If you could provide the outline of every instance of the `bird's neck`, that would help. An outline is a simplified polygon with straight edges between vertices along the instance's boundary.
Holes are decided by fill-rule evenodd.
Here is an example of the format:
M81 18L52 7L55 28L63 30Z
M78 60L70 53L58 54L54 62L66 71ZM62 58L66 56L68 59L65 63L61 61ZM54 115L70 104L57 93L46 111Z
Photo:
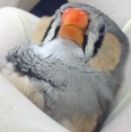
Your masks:
M66 39L58 38L54 40L52 40L52 41L48 43L43 46L41 51L43 55L45 58L50 57L54 59L63 61L68 63L69 62L80 61L78 60L83 61L84 61L84 55L83 50L72 41Z

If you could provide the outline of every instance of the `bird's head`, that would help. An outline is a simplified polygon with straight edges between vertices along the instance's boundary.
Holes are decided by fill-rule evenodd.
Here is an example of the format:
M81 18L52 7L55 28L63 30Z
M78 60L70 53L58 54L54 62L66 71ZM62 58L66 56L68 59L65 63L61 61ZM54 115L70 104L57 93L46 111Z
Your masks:
M69 49L68 53L73 50L73 53L76 52L75 54L79 56L80 54L79 50L81 50L82 54L83 54L87 64L96 69L100 71L111 71L115 69L118 65L119 64L122 57L126 56L126 53L122 51L124 50L128 50L128 45L126 39L124 35L115 23L108 17L104 14L98 10L94 8L84 4L76 3L70 3L61 7L56 12L50 23L48 27L44 33L44 37L41 39L43 44L45 45L55 40L60 41L59 43L64 44L61 40L65 41L64 46L67 42L67 46L72 44L78 47L80 49L75 51L73 48L72 46L67 48L68 51L68 48ZM67 50L61 49L63 50L61 51L60 49L60 52L64 52ZM55 48L56 51L60 46L56 47ZM60 39L57 38L62 38ZM127 43L125 44L122 43ZM50 46L52 49L51 45Z

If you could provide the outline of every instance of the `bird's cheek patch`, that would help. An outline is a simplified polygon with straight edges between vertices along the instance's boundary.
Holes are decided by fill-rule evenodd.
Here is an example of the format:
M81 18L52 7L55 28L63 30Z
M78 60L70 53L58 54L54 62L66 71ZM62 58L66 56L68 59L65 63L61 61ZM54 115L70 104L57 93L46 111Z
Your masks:
M99 50L96 56L91 59L88 64L89 64L89 66L99 71L103 71L108 72L114 70L118 64L120 60L121 52L121 44L117 37L110 33L106 33L103 41L102 46Z

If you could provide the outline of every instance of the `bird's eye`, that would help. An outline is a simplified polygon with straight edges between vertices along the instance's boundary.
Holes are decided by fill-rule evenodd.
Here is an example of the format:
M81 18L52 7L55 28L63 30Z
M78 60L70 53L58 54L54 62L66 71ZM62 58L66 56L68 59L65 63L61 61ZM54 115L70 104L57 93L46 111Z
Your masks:
M62 10L60 13L61 17L62 16L64 11Z

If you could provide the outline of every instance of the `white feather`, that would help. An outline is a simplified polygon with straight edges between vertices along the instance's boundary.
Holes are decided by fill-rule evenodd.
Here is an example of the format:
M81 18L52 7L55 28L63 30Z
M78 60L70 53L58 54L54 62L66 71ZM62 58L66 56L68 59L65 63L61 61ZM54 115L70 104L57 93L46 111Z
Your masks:
M84 59L84 55L85 57L83 50L79 47L73 42L72 41L60 38L58 38L49 42L48 43L48 44L41 46L43 47L38 48L34 47L36 48L34 49L37 54L41 54L44 58L51 56L56 59L67 61L68 60L72 60L72 58L85 60Z

